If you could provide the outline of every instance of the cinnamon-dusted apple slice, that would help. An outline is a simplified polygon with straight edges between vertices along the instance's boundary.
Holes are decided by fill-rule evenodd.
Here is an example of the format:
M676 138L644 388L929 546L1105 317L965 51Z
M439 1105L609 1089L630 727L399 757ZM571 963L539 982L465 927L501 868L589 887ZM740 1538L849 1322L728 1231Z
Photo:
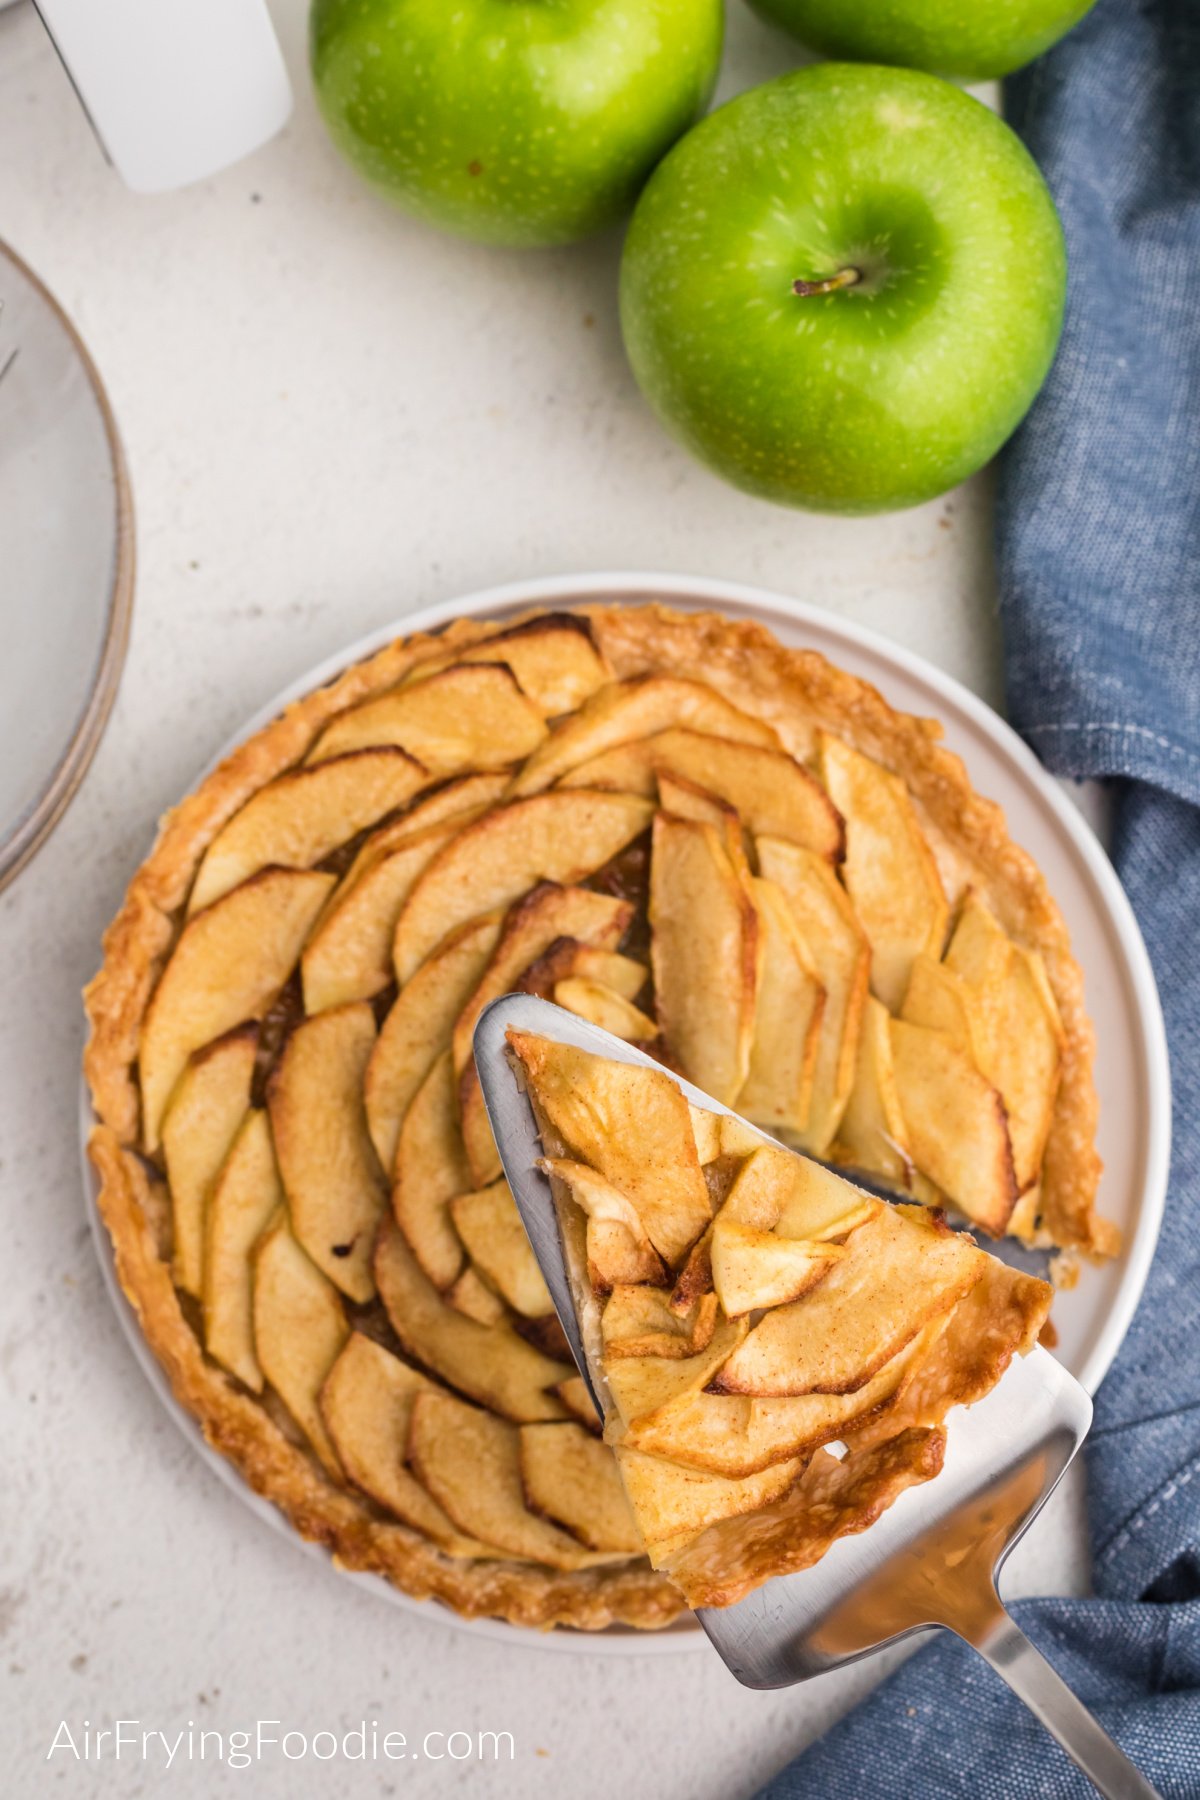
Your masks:
M934 1319L951 1311L982 1275L986 1258L967 1236L929 1228L924 1209L883 1207L850 1237L845 1253L801 1299L768 1312L723 1366L712 1384L714 1392L772 1396L851 1393L863 1387Z
M584 1163L567 1158L543 1158L538 1166L557 1181L586 1217L585 1251L588 1277L595 1293L608 1293L616 1284L647 1282L662 1286L668 1279L668 1269L652 1242L632 1201Z
M659 1070L614 1062L532 1034L511 1032L508 1040L526 1071L540 1121L573 1159L586 1164L632 1203L654 1247L672 1267L678 1263L710 1221L711 1207L692 1132L689 1107L674 1080Z
M757 914L745 881L715 826L657 814L652 841L650 916L657 1012L667 1045L686 1077L724 1104L734 1104L750 1068L759 972L759 931Z
M425 1274L439 1288L448 1288L462 1268L464 1250L449 1213L450 1201L470 1188L471 1180L458 1123L454 1075L448 1048L435 1060L411 1104L400 1131L393 1177L392 1211Z
M643 1043L653 1040L660 1033L657 1021L643 1012L615 990L602 983L583 976L564 978L555 984L552 996L556 1004L597 1026L628 1042Z
M193 1054L173 1092L162 1125L162 1139L172 1203L174 1246L172 1273L177 1286L197 1298L202 1292L205 1208L212 1186L248 1109L257 1050L257 1028L252 1024L240 1026Z
M815 1393L791 1397L758 1398L693 1390L628 1423L621 1440L623 1444L697 1468L736 1479L746 1477L836 1440L897 1402L945 1328L945 1316L931 1323L868 1383L852 1393L835 1395Z
M978 894L967 895L947 949L945 967L950 975L963 983L971 998L972 1040L975 1057L984 1075L999 1091L1006 1107L1018 1189L1023 1193L1037 1182L1057 1096L1065 1044L1064 1029L1041 956L1011 941Z
M563 775L559 785L614 789L654 797L656 774L686 778L733 806L750 834L778 836L805 846L831 863L839 863L844 853L844 824L829 796L808 771L787 752L679 727L621 744Z
M445 1293L445 1300L453 1309L486 1326L495 1326L508 1318L508 1309L496 1291L485 1282L469 1262Z
M638 1556L644 1546L611 1451L582 1425L569 1422L549 1425L524 1425L519 1428L520 1473L527 1507L567 1531L588 1550Z
M754 1229L773 1232L782 1238L823 1243L835 1238L843 1239L882 1211L884 1203L813 1160L757 1140L740 1149L745 1156L721 1210L729 1218Z
M714 1222L709 1252L715 1293L726 1316L736 1319L759 1309L777 1307L797 1299L827 1275L833 1262L845 1254L843 1246L787 1238L740 1223L736 1218L727 1218L723 1209Z
M266 1228L255 1249L253 1263L253 1309L255 1352L262 1371L330 1475L340 1482L343 1472L321 1412L319 1394L350 1333L338 1292L306 1254L290 1231L285 1211L281 1210Z
M622 1425L630 1425L706 1388L747 1335L747 1320L718 1319L706 1347L690 1356L665 1358L657 1355L638 1357L605 1357L603 1376Z
M631 922L634 910L629 902L578 887L562 886L549 881L537 885L508 910L493 956L455 1024L453 1046L456 1073L473 1066L472 1042L475 1025L486 1006L494 999L517 988L525 977L531 977L531 992L550 988L560 974L594 972L602 980L608 977L598 970L589 971L577 958L577 946L589 946L598 952L613 952ZM544 957L561 946L571 945L563 961L546 970L544 982L536 973Z
M342 844L408 802L431 779L423 766L398 748L355 752L314 767L287 772L259 790L215 837L201 861L188 903L190 917L267 867L312 868Z
M686 1310L672 1305L673 1296L659 1288L636 1283L615 1285L604 1306L601 1322L602 1352L606 1365L611 1358L655 1356L677 1359L698 1354L710 1345L717 1323L717 1297L711 1290L698 1296Z
M392 949L396 923L410 891L433 858L475 814L426 827L370 863L358 875L348 874L332 898L304 951L301 966L305 1009L310 1014L351 1001L369 999L386 989L393 978Z
M362 1096L363 1078L377 1036L371 1006L362 1001L327 1011L301 1023L291 1035L268 1086L268 1106L278 1162L296 1238L319 1269L349 1298L363 1304L375 1295L371 1269L375 1232L387 1198L386 1183L368 1134Z
M779 1497L793 1484L803 1465L799 1460L782 1462L746 1478L730 1478L697 1470L618 1444L614 1455L640 1532L655 1567L680 1539L687 1540L717 1520L756 1511Z
M553 1311L553 1304L506 1180L502 1178L482 1190L461 1194L450 1201L450 1212L455 1228L478 1270L516 1311L527 1318L542 1318Z
M461 1530L496 1545L507 1554L566 1570L585 1567L595 1558L574 1539L527 1509L521 1473L519 1428L446 1393L422 1393L415 1396L411 1414L408 1449L409 1460L422 1484Z
M138 1053L144 1147L151 1155L159 1146L162 1118L171 1092L193 1052L248 1020L259 1020L273 1003L290 974L316 916L335 882L333 875L268 868L186 924L147 1009Z
M404 685L418 684L454 662L501 663L510 668L522 690L549 719L578 710L590 696L610 680L610 671L596 646L587 619L570 613L547 613L478 642L423 661L411 671Z
M387 1173L393 1171L401 1126L408 1109L437 1056L450 1046L454 1024L470 994L475 990L500 937L501 921L498 915L489 915L469 922L450 936L402 989L384 1020L364 1078L364 1096L369 1128L381 1164Z
M447 934L469 918L512 905L542 880L574 884L604 865L648 826L652 814L647 803L634 797L576 791L542 794L493 810L465 830L439 853L410 894L397 925L393 956L399 980L407 981L433 948Z
M252 1254L260 1236L282 1207L284 1198L266 1113L257 1109L247 1113L218 1175L209 1200L205 1222L203 1313L206 1352L257 1394L262 1391L263 1377L255 1351Z
M559 727L529 760L514 784L514 795L523 796L538 793L552 786L573 768L628 740L651 736L670 727L682 726L733 741L778 748L778 735L766 722L747 715L706 684L681 677L657 675L610 683L571 719Z
M838 1129L853 1086L862 1016L870 978L870 948L849 898L830 866L810 851L781 839L763 836L755 841L760 873L783 890L826 994L813 1073L808 1122L796 1139L816 1156L826 1155Z
M412 1406L418 1392L442 1392L436 1383L357 1330L352 1333L325 1381L320 1394L321 1413L347 1476L381 1507L426 1536L451 1556L500 1556L504 1552L462 1534L405 1466Z
M547 735L541 711L525 696L511 670L502 664L462 664L449 666L420 683L397 689L342 713L328 725L307 760L311 765L360 749L394 745L410 753L437 779L468 768L477 771L502 768L527 758Z
M903 780L830 733L819 733L820 771L827 790L846 821L847 840L843 877L872 948L872 990L893 1013L901 1006L914 958L923 951L940 956L950 915L935 859L921 828L911 796Z
M488 1327L451 1309L424 1275L397 1225L385 1216L376 1248L375 1276L381 1298L397 1338L411 1356L465 1394L519 1422L561 1419L569 1415L554 1389L570 1375L570 1369L527 1344L507 1323Z
M918 1168L972 1221L994 1236L1004 1233L1018 1195L1006 1114L1000 1094L983 1076L967 1051L946 1033L894 1019L890 1025L896 1085L911 1154Z
M751 877L750 890L759 920L762 965L757 990L750 1067L737 1102L744 1113L769 1129L803 1132L808 1122L826 995L810 952L782 888L764 877Z
M832 1263L845 1254L844 1246L830 1242L857 1229L877 1212L882 1204L816 1165L765 1144L753 1150L740 1168L715 1219L709 1237L708 1253L712 1282L724 1312L732 1318L797 1299L827 1274Z
M909 1186L914 1171L907 1147L907 1131L895 1079L889 1013L875 996L868 996L860 1035L855 1080L838 1132L839 1159L867 1172L876 1173L897 1187ZM914 980L922 959L914 963Z

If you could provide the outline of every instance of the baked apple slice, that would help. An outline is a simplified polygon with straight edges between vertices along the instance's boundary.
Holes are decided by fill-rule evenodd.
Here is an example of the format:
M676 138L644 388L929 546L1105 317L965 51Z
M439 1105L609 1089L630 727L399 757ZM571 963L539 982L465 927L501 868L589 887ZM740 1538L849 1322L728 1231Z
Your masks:
M586 1385L580 1375L574 1375L557 1384L555 1392L568 1412L594 1435L601 1434L602 1422Z
M688 1079L726 1105L735 1103L748 1074L754 1036L759 970L759 919L743 873L736 865L718 827L659 813L655 819L652 848L650 904L653 967L658 1015L669 1050ZM696 969L704 970L704 981L695 980Z
M624 1427L620 1442L695 1468L739 1479L797 1457L807 1456L894 1406L929 1354L944 1324L944 1318L927 1327L868 1383L850 1394L757 1397L693 1390L631 1420Z
M471 1319L486 1326L494 1326L508 1319L510 1311L497 1292L485 1282L471 1264L467 1263L450 1287L445 1290L444 1298L449 1306Z
M253 1250L269 1223L280 1211L285 1198L278 1172L267 1115L257 1108L246 1115L218 1175L209 1200L205 1222L203 1310L205 1348L211 1356L255 1393L261 1392L264 1380L255 1351L253 1300Z
M844 855L844 826L835 806L815 778L787 752L679 727L619 745L562 776L560 785L614 789L654 797L656 775L682 776L733 806L751 835L775 835L807 847L833 864Z
M364 1078L364 1097L370 1133L383 1169L393 1172L401 1125L416 1094L437 1057L450 1046L454 1024L469 995L475 990L498 941L502 920L495 914L471 921L449 936L400 992L384 1020Z
M637 797L574 791L543 794L493 810L458 835L432 862L411 892L397 924L394 948L396 972L402 983L408 980L442 938L472 917L511 906L541 882L576 883L605 864L650 825L651 808Z
M890 1026L896 1086L913 1161L962 1213L993 1236L1003 1235L1018 1197L1006 1112L1000 1094L978 1069L970 1053L947 1033L895 1019Z
M322 1414L346 1475L384 1510L427 1536L448 1555L471 1557L501 1557L505 1552L462 1534L405 1465L413 1402L420 1392L443 1392L435 1382L360 1332L353 1332L326 1379L319 1396Z
M531 1034L513 1033L509 1039L532 1084L547 1152L582 1162L631 1201L653 1246L671 1267L679 1263L712 1218L709 1197L692 1133L688 1104L672 1077L658 1070L614 1062Z
M856 1393L935 1318L951 1311L982 1275L985 1257L967 1236L929 1227L924 1209L882 1206L847 1238L842 1257L827 1262L824 1271L799 1300L771 1309L723 1365L712 1385L714 1392L771 1396Z
M502 663L511 670L521 689L550 720L577 710L612 676L596 645L587 618L569 613L549 613L494 634L481 641L422 661L409 673L405 685L420 683L453 663Z
M946 953L945 967L969 991L975 1055L982 1073L998 1090L1006 1108L1017 1186L1022 1194L1038 1181L1058 1091L1066 1039L1059 1011L1040 955L1010 940L983 901L975 894L967 895Z
M344 1474L320 1410L320 1392L350 1333L338 1291L310 1259L290 1231L285 1211L280 1212L264 1231L255 1250L253 1262L253 1311L255 1352L262 1371L331 1477L340 1481Z
M413 1099L400 1131L392 1184L392 1211L426 1276L439 1288L448 1288L461 1270L465 1250L450 1216L450 1201L470 1188L471 1179L459 1128L452 1056L448 1048L437 1057Z
M239 1027L193 1054L174 1090L162 1122L162 1143L172 1201L174 1249L172 1271L177 1287L197 1298L202 1294L205 1214L209 1193L249 1107L257 1050L258 1030L251 1024Z
M644 1545L611 1451L583 1426L569 1422L549 1425L527 1425L519 1427L519 1463L526 1508L560 1526L588 1550L611 1554L640 1555Z
M281 775L256 793L217 834L200 863L187 905L190 917L267 867L312 868L338 847L411 800L431 780L424 766L399 749L365 750Z
M837 1159L878 1175L895 1187L910 1187L914 1171L907 1145L907 1132L893 1065L890 1016L883 1004L870 994L866 1000L853 1087L838 1131ZM923 959L919 957L914 964L913 982Z
M287 980L318 913L335 882L335 877L314 871L266 869L186 923L146 1011L138 1053L144 1147L151 1155L159 1147L162 1119L170 1094L193 1053L245 1021L262 1019Z
M523 1423L566 1418L568 1411L553 1389L570 1375L570 1369L529 1345L507 1323L488 1327L453 1310L425 1276L395 1222L386 1216L380 1230L375 1259L375 1280L396 1337L409 1354L460 1391L509 1418Z
M675 676L648 676L609 684L567 722L560 726L531 757L513 785L514 796L537 794L554 785L573 768L629 740L650 737L670 727L684 727L736 742L778 747L778 736L770 725L741 711L706 684Z
M557 964L549 979L556 979L560 966L563 973L576 970L576 946L588 945L599 951L611 951L627 930L634 908L626 901L582 888L542 882L507 912L495 950L479 982L456 1021L453 1041L455 1070L460 1073L472 1065L472 1043L475 1026L483 1010L494 999L516 988L523 978L531 975L551 949L568 943L571 947L565 964Z
M761 956L749 1069L737 1100L744 1113L770 1130L801 1133L807 1128L825 1006L825 992L810 951L782 888L764 877L751 877L750 890L758 918Z
M418 1393L412 1405L408 1450L409 1461L427 1490L461 1530L498 1546L505 1554L567 1570L585 1567L597 1558L573 1538L527 1508L522 1478L521 1443L518 1427L445 1393Z
M476 1268L513 1309L526 1318L537 1319L553 1313L553 1304L506 1180L502 1178L482 1190L460 1194L450 1201L450 1214L455 1227Z
M477 771L503 768L527 758L548 734L541 711L524 695L511 669L500 663L465 663L449 666L421 682L395 690L344 712L327 727L307 760L312 765L355 750L388 746L403 748L438 779L466 769Z
M914 958L923 951L939 957L944 943L949 911L935 859L923 834L909 790L901 779L830 733L819 733L820 772L829 795L846 821L845 883L872 948L872 991L894 1013L903 1000Z
M352 867L332 897L300 959L305 1010L311 1014L354 1000L367 1000L386 989L393 979L392 952L396 923L414 884L436 855L474 815L467 815L422 828L356 872Z
M375 1295L371 1267L376 1228L387 1201L387 1186L367 1129L362 1095L364 1075L375 1044L376 1032L372 1007L361 1001L306 1018L291 1034L269 1083L267 1098L276 1153L295 1236L317 1267L350 1299L363 1304Z
M658 1355L632 1356L605 1354L602 1379L621 1425L629 1426L705 1389L746 1336L748 1321L721 1319L714 1322L712 1332L704 1348L691 1355L665 1357Z
M795 1135L802 1146L817 1156L826 1156L839 1127L854 1084L860 1031L870 975L870 947L847 894L828 864L808 850L779 838L760 837L755 844L761 874L782 889L826 995L813 1071L807 1125Z
M620 993L603 982L583 976L571 976L555 982L552 995L556 1004L625 1041L649 1043L659 1035L658 1022L642 1011Z
M668 1268L650 1238L632 1201L586 1164L567 1158L544 1158L539 1166L557 1181L586 1218L585 1251L588 1274L594 1293L607 1293L619 1284L645 1282L664 1285L668 1279Z
M782 1462L748 1477L733 1478L695 1469L618 1444L616 1451L617 1465L652 1564L659 1567L664 1557L717 1520L758 1511L786 1492L803 1466L796 1460Z

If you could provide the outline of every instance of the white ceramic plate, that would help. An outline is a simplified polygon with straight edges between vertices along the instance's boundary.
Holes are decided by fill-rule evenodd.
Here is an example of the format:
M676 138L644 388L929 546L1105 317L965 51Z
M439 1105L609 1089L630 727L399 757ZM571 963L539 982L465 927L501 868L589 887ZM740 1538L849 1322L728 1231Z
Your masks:
M1066 918L1082 969L1098 1042L1096 1074L1100 1103L1099 1147L1105 1163L1099 1206L1125 1233L1125 1253L1110 1265L1084 1268L1078 1286L1056 1298L1057 1355L1091 1392L1097 1387L1127 1330L1148 1272L1165 1200L1170 1131L1170 1093L1165 1032L1150 964L1131 908L1095 835L1020 739L995 713L953 679L876 635L803 604L750 588L683 577L625 574L552 579L502 587L405 617L345 649L277 696L219 752L214 763L288 703L399 635L438 628L463 615L503 619L534 605L559 608L591 600L662 601L686 610L711 609L761 620L786 644L815 648L872 683L899 709L941 719L947 745L963 757L976 790L1004 806L1013 838L1036 857ZM435 1603L416 1602L373 1575L349 1574L348 1579L425 1618L522 1647L590 1653L648 1654L706 1645L707 1639L690 1618L659 1634L616 1628L599 1635L560 1630L543 1635L495 1621L466 1621ZM209 1466L259 1516L300 1543L280 1513L247 1486L230 1463L207 1446L195 1421L179 1407L117 1284L108 1237L94 1204L95 1186L85 1159L92 1226L109 1291L136 1357L164 1405ZM83 1117L85 1136L92 1118L85 1093Z
M5 654L0 660L0 888L35 852L63 813L92 759L113 701L125 651L133 591L133 527L130 491L115 423L97 372L69 320L31 270L0 242L0 605L5 626Z

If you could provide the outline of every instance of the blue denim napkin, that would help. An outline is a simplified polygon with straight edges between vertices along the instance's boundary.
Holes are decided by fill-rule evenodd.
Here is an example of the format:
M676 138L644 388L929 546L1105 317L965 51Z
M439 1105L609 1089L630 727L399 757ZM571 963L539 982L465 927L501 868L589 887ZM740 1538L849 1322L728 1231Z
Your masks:
M1116 807L1114 859L1146 938L1165 1008L1173 1068L1174 1144L1167 1214L1145 1297L1098 1401L1086 1458L1096 1599L1026 1601L1013 1610L1024 1628L1169 1800L1200 1797L1200 4L1195 0L1105 0L1047 57L1008 86L1008 114L1044 170L1064 219L1072 273L1064 339L1048 385L1001 464L999 552L1010 717L1055 773L1112 780ZM873 1800L874 1796L971 1796L973 1800L1088 1796L1093 1790L981 1660L954 1639L940 1637L763 1791L763 1800Z

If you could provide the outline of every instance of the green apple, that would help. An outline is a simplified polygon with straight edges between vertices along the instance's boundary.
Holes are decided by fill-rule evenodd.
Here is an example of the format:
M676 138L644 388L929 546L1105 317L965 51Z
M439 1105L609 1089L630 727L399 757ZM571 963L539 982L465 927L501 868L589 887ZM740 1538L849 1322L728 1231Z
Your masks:
M961 89L924 73L833 63L804 68L742 95L709 116L668 155L643 192L629 229L621 270L621 318L627 349L638 383L667 426L714 470L753 494L812 509L863 513L915 505L958 483L988 460L1022 419L1050 367L1061 328L1067 265L1061 227L1045 183L1018 138L999 118Z
M716 78L723 34L723 0L314 0L310 18L310 58L318 101L334 140L354 165L383 193L432 224L484 241L517 246L553 245L589 235L625 214L656 162L706 108Z
M1090 9L1095 0L750 0L751 5L764 17L784 27L805 44L829 56L912 67L974 81L1000 77L1026 65L1066 34Z

